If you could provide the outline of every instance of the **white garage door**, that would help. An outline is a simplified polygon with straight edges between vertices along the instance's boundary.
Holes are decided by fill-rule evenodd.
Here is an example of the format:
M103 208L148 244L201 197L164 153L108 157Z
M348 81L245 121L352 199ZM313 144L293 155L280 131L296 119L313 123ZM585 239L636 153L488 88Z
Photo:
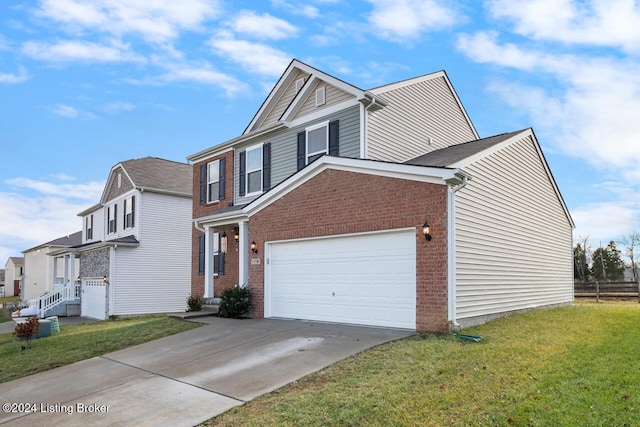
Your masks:
M106 319L106 290L107 286L104 282L102 278L83 278L82 281L81 306L81 315L85 317L89 317L102 320Z
M416 244L415 229L390 232L354 235L270 243L268 247L265 283L265 317L278 317L415 329L416 305Z

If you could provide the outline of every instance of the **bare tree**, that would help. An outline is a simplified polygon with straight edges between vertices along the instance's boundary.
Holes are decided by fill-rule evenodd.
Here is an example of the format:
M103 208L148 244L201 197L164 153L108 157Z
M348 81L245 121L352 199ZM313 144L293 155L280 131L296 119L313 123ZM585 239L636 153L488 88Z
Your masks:
M632 272L634 282L638 282L638 269L640 266L640 233L635 231L630 233L622 239L620 243L625 247L626 251L626 255L628 256L630 265Z
M592 255L591 250L591 245L589 241L589 234L586 237L580 236L574 248L574 277L578 280L585 282L589 280L591 273L589 266L589 261Z

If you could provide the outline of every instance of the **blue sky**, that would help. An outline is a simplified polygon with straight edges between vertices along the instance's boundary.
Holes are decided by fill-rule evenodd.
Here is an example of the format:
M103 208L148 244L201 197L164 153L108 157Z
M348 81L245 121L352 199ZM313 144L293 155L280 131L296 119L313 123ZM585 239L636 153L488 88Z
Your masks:
M0 3L0 262L24 250L82 228L77 213L98 201L110 168L121 160L150 156L185 161L186 156L239 135L293 57L364 89L445 69L481 138L533 126L577 226L573 237L590 236L593 247L638 229L640 206L640 142L640 7L632 1L507 0L377 0L361 1L315 0L228 1L220 0L66 0L8 1Z

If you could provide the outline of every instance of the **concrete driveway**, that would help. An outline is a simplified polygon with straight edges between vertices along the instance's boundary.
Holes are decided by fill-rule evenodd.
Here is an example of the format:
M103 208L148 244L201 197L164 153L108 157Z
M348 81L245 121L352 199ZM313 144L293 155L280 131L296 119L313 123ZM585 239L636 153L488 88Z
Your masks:
M198 320L208 323L203 327L10 382L0 385L0 394L4 409L0 413L0 423L15 426L52 425L79 426L192 426L361 351L383 343L411 335L409 331L272 319L235 320L211 317ZM6 408L6 404L14 404L12 408Z

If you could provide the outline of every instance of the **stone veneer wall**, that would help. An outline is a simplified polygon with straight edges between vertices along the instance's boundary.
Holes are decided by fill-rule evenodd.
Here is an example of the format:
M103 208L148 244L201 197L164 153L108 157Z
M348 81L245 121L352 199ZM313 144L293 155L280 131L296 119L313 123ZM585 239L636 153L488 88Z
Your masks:
M109 275L110 257L109 248L101 248L95 250L82 253L80 260L80 277L101 277Z

